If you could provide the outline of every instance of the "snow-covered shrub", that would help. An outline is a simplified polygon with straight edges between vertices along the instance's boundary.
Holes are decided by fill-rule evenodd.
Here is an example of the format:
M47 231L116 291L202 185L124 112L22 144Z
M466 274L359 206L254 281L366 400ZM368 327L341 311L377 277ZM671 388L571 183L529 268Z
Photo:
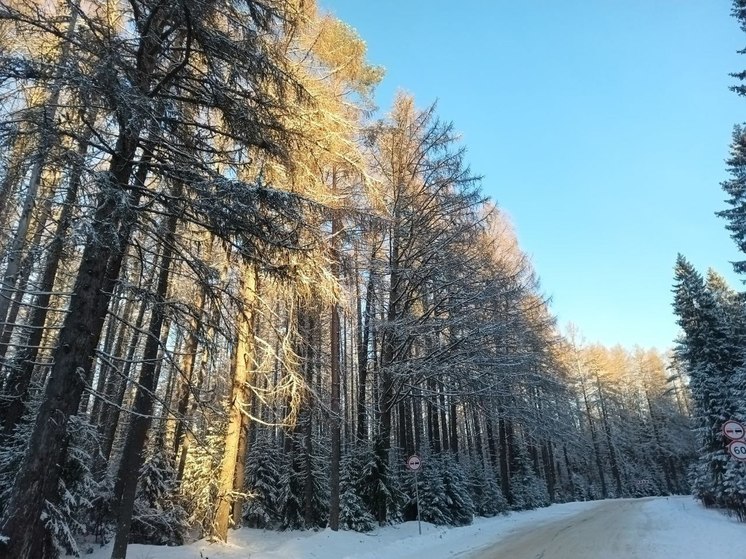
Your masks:
M409 498L405 488L407 483L402 477L403 459L399 451L395 449L390 450L385 461L375 447L382 444L378 441L371 447L365 447L362 451L362 468L360 472L360 494L368 510L377 518L377 512L385 507L386 513L385 523L394 523L399 522L403 519L402 512Z
M273 442L261 434L252 445L247 459L246 470L246 485L249 493L249 497L244 504L243 517L247 526L254 528L277 528L280 523L280 516L278 505L282 462L279 450Z
M213 528L215 513L215 505L219 489L219 479L220 465L224 444L224 436L222 426L215 429L210 429L201 441L193 441L189 447L183 475L179 489L184 507L188 515L188 523L194 528L199 528L200 537L213 532Z
M464 526L472 523L475 512L474 504L468 489L466 477L460 465L449 452L441 455L442 467L442 478L449 519L447 524L458 526Z
M486 517L490 517L507 512L508 508L508 503L504 496L492 471L488 469L481 462L473 465L469 470L469 488L475 510L475 514Z
M511 475L511 487L513 499L512 509L516 510L527 510L550 505L550 500L545 480L537 476L526 460L519 460L517 469Z
M364 469L365 463L371 453L364 450L353 449L346 454L342 462L340 478L340 527L360 532L367 532L375 529L375 519L363 498L364 490L360 474Z
M421 520L437 525L446 525L450 523L450 516L449 505L443 480L442 463L432 454L426 452L423 458L422 466L418 472L419 510ZM414 491L411 495L414 499Z
M170 459L166 456L164 447L159 447L147 459L141 468L131 527L130 541L134 543L165 545L180 545L184 543L184 537L189 528L187 517L177 490L176 474Z
M94 455L98 449L98 431L84 416L70 416L67 428L67 449L64 462L61 466L56 499L47 500L42 513L43 522L47 531L47 539L42 545L45 554L49 556L62 554L79 555L78 538L87 534L89 530L88 522L93 505L93 500L100 489L90 469ZM21 465L32 428L29 418L33 416L38 406L38 399L32 399L28 405L28 412L13 432L6 440L6 445L0 448L0 511L5 506L15 477Z
M304 436L296 433L292 453L285 457L286 461L282 468L282 474L280 478L280 489L278 493L278 509L281 515L281 529L308 529L325 526L328 520L329 492L327 465L326 457L313 456L307 456L305 451ZM305 521L306 505L305 499L306 483L309 477L312 484L310 508L310 522ZM324 448L315 439L312 448ZM307 472L310 464L311 472Z
M89 528L86 522L90 518L94 499L99 492L99 487L89 467L93 462L93 455L98 449L98 430L88 422L87 418L80 416L71 416L68 425L68 444L65 461L60 472L58 500L54 502L46 501L43 514L44 522L50 540L51 546L59 552L79 556L79 551L77 538L88 534Z

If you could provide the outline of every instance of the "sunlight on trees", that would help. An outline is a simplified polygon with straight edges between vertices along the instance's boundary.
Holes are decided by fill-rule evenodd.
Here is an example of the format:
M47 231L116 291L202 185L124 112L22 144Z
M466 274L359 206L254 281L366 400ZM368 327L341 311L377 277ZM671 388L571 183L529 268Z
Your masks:
M687 492L687 465L696 457L687 417L702 404L686 384L705 383L689 365L695 354L680 351L671 359L654 351L588 346L573 332L561 332L506 213L483 196L454 125L440 118L434 105L419 107L413 96L400 92L386 116L374 118L373 92L384 72L367 61L365 43L353 29L306 0L41 2L0 0L0 275L0 555L16 559L51 558L113 540L112 559L125 558L128 542L180 545L194 538L230 539L230 527L372 529L374 525L415 518L414 483L403 466L408 454L422 454L421 513L435 523L467 525L474 517L574 500ZM719 305L733 303L721 289Z

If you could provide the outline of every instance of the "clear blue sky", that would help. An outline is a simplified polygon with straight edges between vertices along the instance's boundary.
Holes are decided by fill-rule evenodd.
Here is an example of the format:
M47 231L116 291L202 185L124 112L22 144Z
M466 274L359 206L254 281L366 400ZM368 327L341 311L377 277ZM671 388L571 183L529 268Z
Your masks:
M452 121L462 133L473 171L484 176L483 188L512 218L523 249L530 254L561 325L572 320L588 340L611 344L669 347L678 330L671 309L672 270L677 252L685 254L702 272L712 266L741 288L728 261L740 258L720 219L713 214L724 207L720 183L726 176L724 165L733 124L745 119L746 100L727 90L735 81L727 74L746 68L746 57L735 52L746 46L746 37L730 14L729 0L581 0L523 2L512 0L320 0L323 6L357 29L368 45L370 61L387 69L376 98L381 109L387 111L398 88L412 92L422 107L437 100L441 118Z

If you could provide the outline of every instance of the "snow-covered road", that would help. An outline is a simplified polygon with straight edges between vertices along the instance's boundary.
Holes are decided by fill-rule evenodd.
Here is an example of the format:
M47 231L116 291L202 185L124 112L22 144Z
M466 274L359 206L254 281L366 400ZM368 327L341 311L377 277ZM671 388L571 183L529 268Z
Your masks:
M525 526L499 539L498 543L462 554L465 559L636 559L681 558L702 559L734 557L739 558L746 557L740 543L746 534L746 527L714 511L707 511L690 498L673 497L667 498L627 499L601 501L594 507L557 520Z
M380 528L369 534L332 530L279 532L245 529L230 532L228 545L202 540L182 547L128 546L128 559L343 559L698 559L746 559L743 543L746 539L746 525L713 510L706 510L691 497L658 497L642 499L626 499L564 504L492 518L477 518L471 526L450 528L423 523L421 536L415 522ZM93 547L86 559L109 559L111 544L103 548Z
M468 559L500 559L508 557L512 559L604 559L608 558L645 559L651 557L651 549L645 542L652 531L656 531L661 527L645 511L646 504L650 499L603 501L598 506L571 517L535 526L528 526L485 550L467 555Z

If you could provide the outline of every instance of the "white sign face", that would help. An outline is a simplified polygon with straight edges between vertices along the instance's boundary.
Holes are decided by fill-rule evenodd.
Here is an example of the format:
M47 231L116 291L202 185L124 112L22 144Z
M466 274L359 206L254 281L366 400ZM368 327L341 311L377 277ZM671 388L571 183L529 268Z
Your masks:
M420 469L422 463L420 457L416 455L413 455L408 458L407 463L407 468L413 471L416 471Z
M728 446L728 450L731 455L738 460L742 461L746 461L746 442L742 441L734 441Z
M734 420L728 420L723 424L722 429L724 435L728 438L732 440L738 440L743 438L746 433L744 426L740 423Z

